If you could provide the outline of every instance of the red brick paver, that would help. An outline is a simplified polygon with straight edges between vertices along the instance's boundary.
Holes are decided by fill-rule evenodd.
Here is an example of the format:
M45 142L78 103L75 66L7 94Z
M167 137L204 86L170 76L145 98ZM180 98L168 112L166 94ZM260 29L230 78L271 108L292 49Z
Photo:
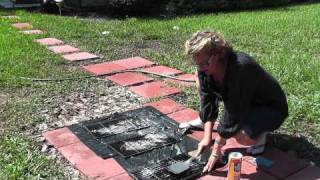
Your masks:
M124 59L113 61L113 63L114 63L121 66L126 68L127 69L132 69L144 67L149 66L154 64L154 62L148 60L141 57L133 57L131 58Z
M105 160L99 157L96 157L76 164L76 168L80 170L83 174L90 178L95 179L102 179L100 180L110 179L114 178L123 174L126 172L113 158L110 158ZM120 176L123 178L126 176Z
M132 180L134 179L130 177L128 173L124 173L119 175L106 179L109 180Z
M67 128L61 128L59 129L55 129L57 130L50 131L43 133L43 135L49 143L50 144L54 145L57 148L61 147L75 143L77 143L81 141Z
M112 73L116 71L126 70L126 68L117 64L116 64L113 62L105 62L107 63L93 64L85 66L82 67L88 72L95 75L107 75Z
M164 66L153 66L155 67L151 67L143 69L145 71L155 73L167 75L173 75L182 73L182 71L168 67Z
M196 83L194 82L189 82L183 81L172 79L166 78L165 81L172 83L178 84L180 85L189 87L190 86L196 86ZM195 81L196 78L194 74L182 74L184 75L179 75L176 77L184 80L190 80Z
M168 115L168 117L169 117L179 123L193 120L199 117L198 112L192 109L188 108L186 109L184 109L173 113Z
M77 142L79 143L72 144L58 148L59 152L72 164L75 165L80 163L85 162L90 159L98 157L95 153L84 144L81 142Z
M268 174L257 168L251 164L245 161L242 162L241 175L241 180L274 180L278 179L274 177L273 176ZM213 175L207 175L203 177L199 178L199 180L225 180L227 176L227 173L228 169L226 165L225 167L219 168L213 171L212 174Z
M44 32L40 30L26 30L24 31L21 32L28 35L33 34L44 34Z
M33 27L31 24L27 23L16 23L11 25L16 28L21 30L28 29L32 29Z
M135 84L142 83L144 82L153 80L153 78L148 77L138 73L126 72L124 73L120 73L107 77L106 78L120 85L125 86L133 85Z
M90 149L84 144L82 142L78 142L80 143L73 144L59 148L58 149L61 154L73 165L79 170L86 176L90 178L99 179L104 179L116 176L125 172L125 171L113 158L107 159L105 160L98 156Z
M267 148L265 153L262 156L274 162L274 163L271 168L261 167L261 169L262 169L266 172L278 178L283 179L306 167L310 164L301 159L297 159L297 158L284 152L274 148Z
M197 140L201 141L203 139L204 135L204 131L199 131L201 130L197 131L193 131L191 135L191 137L192 137ZM212 138L213 140L216 136L217 137L218 134L216 132L212 132Z
M80 49L74 47L69 45L61 45L57 46L52 46L47 48L49 49L55 53L57 54L70 53L80 51Z
M36 42L40 43L40 44L48 46L53 45L57 45L64 44L64 42L58 39L54 38L45 38L41 39L37 39Z
M226 175L222 176L221 174L220 176L218 175L213 176L215 175L206 175L197 179L198 180L226 180Z
M155 108L161 112L161 113L166 114L168 114L187 108L183 106L183 105L176 102L170 99L166 98L167 99L162 99L159 101L146 104L143 106L151 106Z
M223 146L222 150L225 151L231 149L236 149L234 148L239 149L243 149L245 152L245 148L249 147L247 146L245 146L241 144L239 144L235 138L229 138L227 141L226 145L224 146Z
M95 55L87 52L77 52L79 53L75 53L64 55L63 56L64 59L70 61L74 62L77 61L82 61L84 60L95 59L99 57Z
M320 180L320 168L315 166L310 166L292 175L285 179L286 180Z
M88 65L83 67L84 69L92 74L97 75L107 75L112 73L116 71L126 70L138 68L148 66L154 64L154 63L150 61L140 57L134 57L132 58L124 59L108 62L98 64Z
M129 90L145 98L152 98L165 96L175 94L180 92L180 90L172 87L170 87L158 81L154 82L148 83L138 86L130 87Z

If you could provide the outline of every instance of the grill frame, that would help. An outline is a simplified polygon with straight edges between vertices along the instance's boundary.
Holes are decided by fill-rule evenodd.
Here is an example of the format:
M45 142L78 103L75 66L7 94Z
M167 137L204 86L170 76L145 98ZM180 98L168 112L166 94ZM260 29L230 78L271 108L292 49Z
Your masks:
M186 153L197 149L198 141L185 135L185 131L180 131L178 127L178 123L160 112L151 106L140 108L120 113L115 113L105 117L97 118L92 120L69 126L69 129L85 144L99 156L105 159L112 157L128 172L131 177L137 179L131 172L135 169L141 168L147 165L148 166L154 165L160 162L174 157L178 154L186 154ZM148 134L148 132L160 132L165 133L170 137L174 138L176 142L169 143L162 146L159 146L127 156L123 156L109 145L113 143L123 141L141 136L141 134ZM102 122L110 122L128 118L129 117L140 118L144 118L152 123L152 126L137 130L133 130L125 133L121 133L110 136L102 137L96 137L86 127L94 124L98 124Z

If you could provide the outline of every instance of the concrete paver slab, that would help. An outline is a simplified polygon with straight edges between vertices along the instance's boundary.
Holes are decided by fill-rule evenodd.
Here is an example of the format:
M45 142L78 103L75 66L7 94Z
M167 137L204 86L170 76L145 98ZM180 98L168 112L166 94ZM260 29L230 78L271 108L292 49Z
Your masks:
M158 81L154 81L156 82L146 83L145 84L138 86L130 87L129 90L145 98L152 98L161 97L178 93L180 92L180 90L172 87L170 87Z
M51 46L47 48L49 49L55 53L58 54L70 53L75 52L77 52L81 50L79 49L69 45L60 45L56 46Z
M165 66L154 66L152 67L151 67L143 69L145 71L155 73L167 75L173 75L182 73L182 71L172 68Z
M40 44L48 46L53 45L57 45L64 44L64 42L58 39L54 38L45 38L41 39L37 39L36 42L40 43Z
M132 85L149 81L153 80L153 78L137 73L130 72L126 72L124 73L120 73L110 76L106 77L107 79L112 81L118 84L123 86L127 86Z
M44 32L40 30L25 30L21 32L24 34L30 35L33 34L44 34Z
M93 64L92 64L84 66L83 67L86 71L92 74L97 75L107 75L112 73L116 71L126 70L126 68L117 64L116 64L112 62L105 62L107 63Z
M33 27L31 24L27 23L15 23L13 24L12 25L12 26L18 29L23 30L32 29Z
M49 143L57 148L61 147L75 143L81 142L80 141L69 129L65 127L66 128L55 129L57 130L50 131L43 133L43 135Z
M63 58L68 61L74 62L78 61L82 61L86 60L99 58L98 56L87 52L76 52L78 53L66 54L68 55L63 55Z
M186 107L181 104L178 103L168 98L164 99L162 99L159 101L146 104L143 106L151 106L155 108L164 114L168 114L179 111L186 108Z

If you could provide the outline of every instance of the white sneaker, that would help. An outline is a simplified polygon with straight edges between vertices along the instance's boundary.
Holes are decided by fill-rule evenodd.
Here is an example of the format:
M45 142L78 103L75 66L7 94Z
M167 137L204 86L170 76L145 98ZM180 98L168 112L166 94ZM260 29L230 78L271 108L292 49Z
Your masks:
M246 149L246 153L247 153L254 156L257 155L262 154L264 151L265 150L266 138L267 133L266 132L264 133L260 136L258 141L257 144L251 146Z
M198 128L203 129L204 127L204 123L200 120L202 119L198 118L196 119L191 121L185 122L183 122L179 124L179 128L188 128L186 129L193 128Z

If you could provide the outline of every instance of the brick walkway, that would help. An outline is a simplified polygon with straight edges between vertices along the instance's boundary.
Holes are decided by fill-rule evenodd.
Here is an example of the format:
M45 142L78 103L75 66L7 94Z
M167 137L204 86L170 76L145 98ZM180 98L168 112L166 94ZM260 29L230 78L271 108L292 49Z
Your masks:
M181 91L174 87L170 87L167 83L161 82L143 74L134 72L120 73L115 73L116 71L123 70L141 69L150 72L172 75L189 80L194 80L193 74L186 74L182 71L170 67L162 66L158 66L152 61L139 57L132 57L130 58L97 64L91 64L81 67L85 71L94 75L106 75L106 79L112 81L121 86L125 86L131 91L145 98L160 98L160 101L149 103L143 106L152 106L178 123L192 120L198 117L198 112L192 109L186 107L166 97L166 96L179 93ZM43 134L49 144L51 144L76 168L89 178L100 179L123 180L132 179L128 174L113 158L103 159L98 156L78 139L67 127L62 128L47 132ZM274 162L269 168L258 166L255 162L255 158L250 156L244 156L242 166L242 179L269 180L286 179L284 180L315 179L320 179L320 169L303 160L274 148L268 148L262 156ZM55 38L45 38L36 40L36 42L42 44L54 53L61 55L67 61L74 63L79 61L83 61L100 58L88 52L84 52L77 48L69 45L62 41ZM215 180L226 179L227 167L223 167L215 170L211 175L208 175L198 178L202 180ZM32 25L25 23L17 23L12 25L26 34L41 34L42 30L32 30ZM240 145L233 139L229 139L224 149L225 151L233 149L240 151L244 151L246 147ZM204 132L196 131L189 136L197 140L201 140ZM179 83L183 86L189 86L194 84L169 79L165 79L164 82ZM212 134L216 137L216 132Z

